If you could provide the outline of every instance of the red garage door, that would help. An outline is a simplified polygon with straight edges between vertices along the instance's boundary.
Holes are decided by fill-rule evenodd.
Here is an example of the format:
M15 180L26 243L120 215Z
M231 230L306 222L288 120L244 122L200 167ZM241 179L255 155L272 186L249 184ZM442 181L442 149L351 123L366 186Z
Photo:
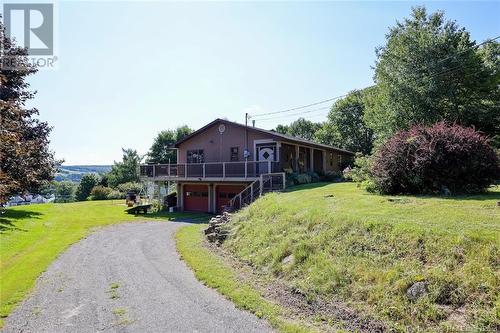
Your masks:
M245 187L246 186L240 185L220 185L216 187L216 207L218 212L221 212L224 205L227 205L232 198L242 191Z
M184 210L191 211L208 212L209 208L208 207L208 185L184 185Z

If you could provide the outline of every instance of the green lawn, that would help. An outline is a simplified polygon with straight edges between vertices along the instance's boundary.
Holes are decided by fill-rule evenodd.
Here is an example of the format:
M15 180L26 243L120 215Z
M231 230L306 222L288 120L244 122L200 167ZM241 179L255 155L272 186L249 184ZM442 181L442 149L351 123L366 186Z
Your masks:
M429 331L444 332L461 330L476 331L493 331L500 328L500 210L496 203L500 200L500 190L496 188L483 195L460 197L383 196L367 193L352 183L325 184L321 183L296 187L285 193L273 193L265 196L236 215L232 237L225 243L225 247L241 259L273 278L280 278L311 300L318 298L341 300L362 312L382 320L396 331ZM407 288L419 280L427 283L428 293L412 303L406 296Z
M167 220L179 217L204 218L199 214L151 214L136 217L125 213L123 201L93 201L63 204L46 204L14 207L7 209L6 213L0 216L0 316L5 317L10 313L16 304L22 300L34 285L36 279L48 266L54 259L70 245L88 234L96 227L130 221L159 220Z

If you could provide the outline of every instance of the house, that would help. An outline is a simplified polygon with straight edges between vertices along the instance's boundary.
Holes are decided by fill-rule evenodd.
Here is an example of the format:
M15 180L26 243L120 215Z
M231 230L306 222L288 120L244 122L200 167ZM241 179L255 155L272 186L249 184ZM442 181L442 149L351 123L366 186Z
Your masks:
M143 180L159 183L177 182L177 208L183 211L218 212L234 198L248 187L248 195L254 197L254 191L260 184L256 183L255 188L252 184L260 180L261 193L262 195L263 179L270 179L271 188L279 183L284 187L284 172L314 172L321 174L340 170L345 161L352 159L354 153L341 149L268 130L252 127L221 119L217 119L175 143L173 148L177 150L177 164L145 164L140 166L140 175ZM240 206L242 198L240 194Z

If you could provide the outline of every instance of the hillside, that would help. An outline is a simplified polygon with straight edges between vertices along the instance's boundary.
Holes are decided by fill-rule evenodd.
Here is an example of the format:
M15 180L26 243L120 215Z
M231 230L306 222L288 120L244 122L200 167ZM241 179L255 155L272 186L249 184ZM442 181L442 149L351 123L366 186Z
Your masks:
M56 173L55 180L58 181L66 181L79 182L84 174L90 173L103 174L108 173L111 169L111 165L74 165L68 166L62 165L64 166L60 166L58 172Z
M384 196L369 194L350 183L327 184L323 183L296 187L286 193L267 195L235 215L233 234L224 246L238 258L248 263L263 275L285 283L295 294L303 295L309 302L340 303L374 319L382 320L387 327L400 331L494 331L500 329L499 314L500 308L500 208L496 206L500 198L500 189L495 189L484 195L446 198L406 196ZM420 297L410 300L409 294L417 295L419 291L423 292Z

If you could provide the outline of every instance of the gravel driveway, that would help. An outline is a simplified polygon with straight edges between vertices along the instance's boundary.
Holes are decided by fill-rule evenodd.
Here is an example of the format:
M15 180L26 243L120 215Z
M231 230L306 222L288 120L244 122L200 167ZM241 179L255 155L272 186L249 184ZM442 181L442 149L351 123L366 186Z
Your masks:
M99 230L71 247L55 261L39 279L34 291L5 321L3 332L141 332L270 332L271 328L265 322L246 312L236 309L234 305L216 292L199 283L184 262L180 260L175 248L174 231L186 223L178 222L148 222L123 224Z

